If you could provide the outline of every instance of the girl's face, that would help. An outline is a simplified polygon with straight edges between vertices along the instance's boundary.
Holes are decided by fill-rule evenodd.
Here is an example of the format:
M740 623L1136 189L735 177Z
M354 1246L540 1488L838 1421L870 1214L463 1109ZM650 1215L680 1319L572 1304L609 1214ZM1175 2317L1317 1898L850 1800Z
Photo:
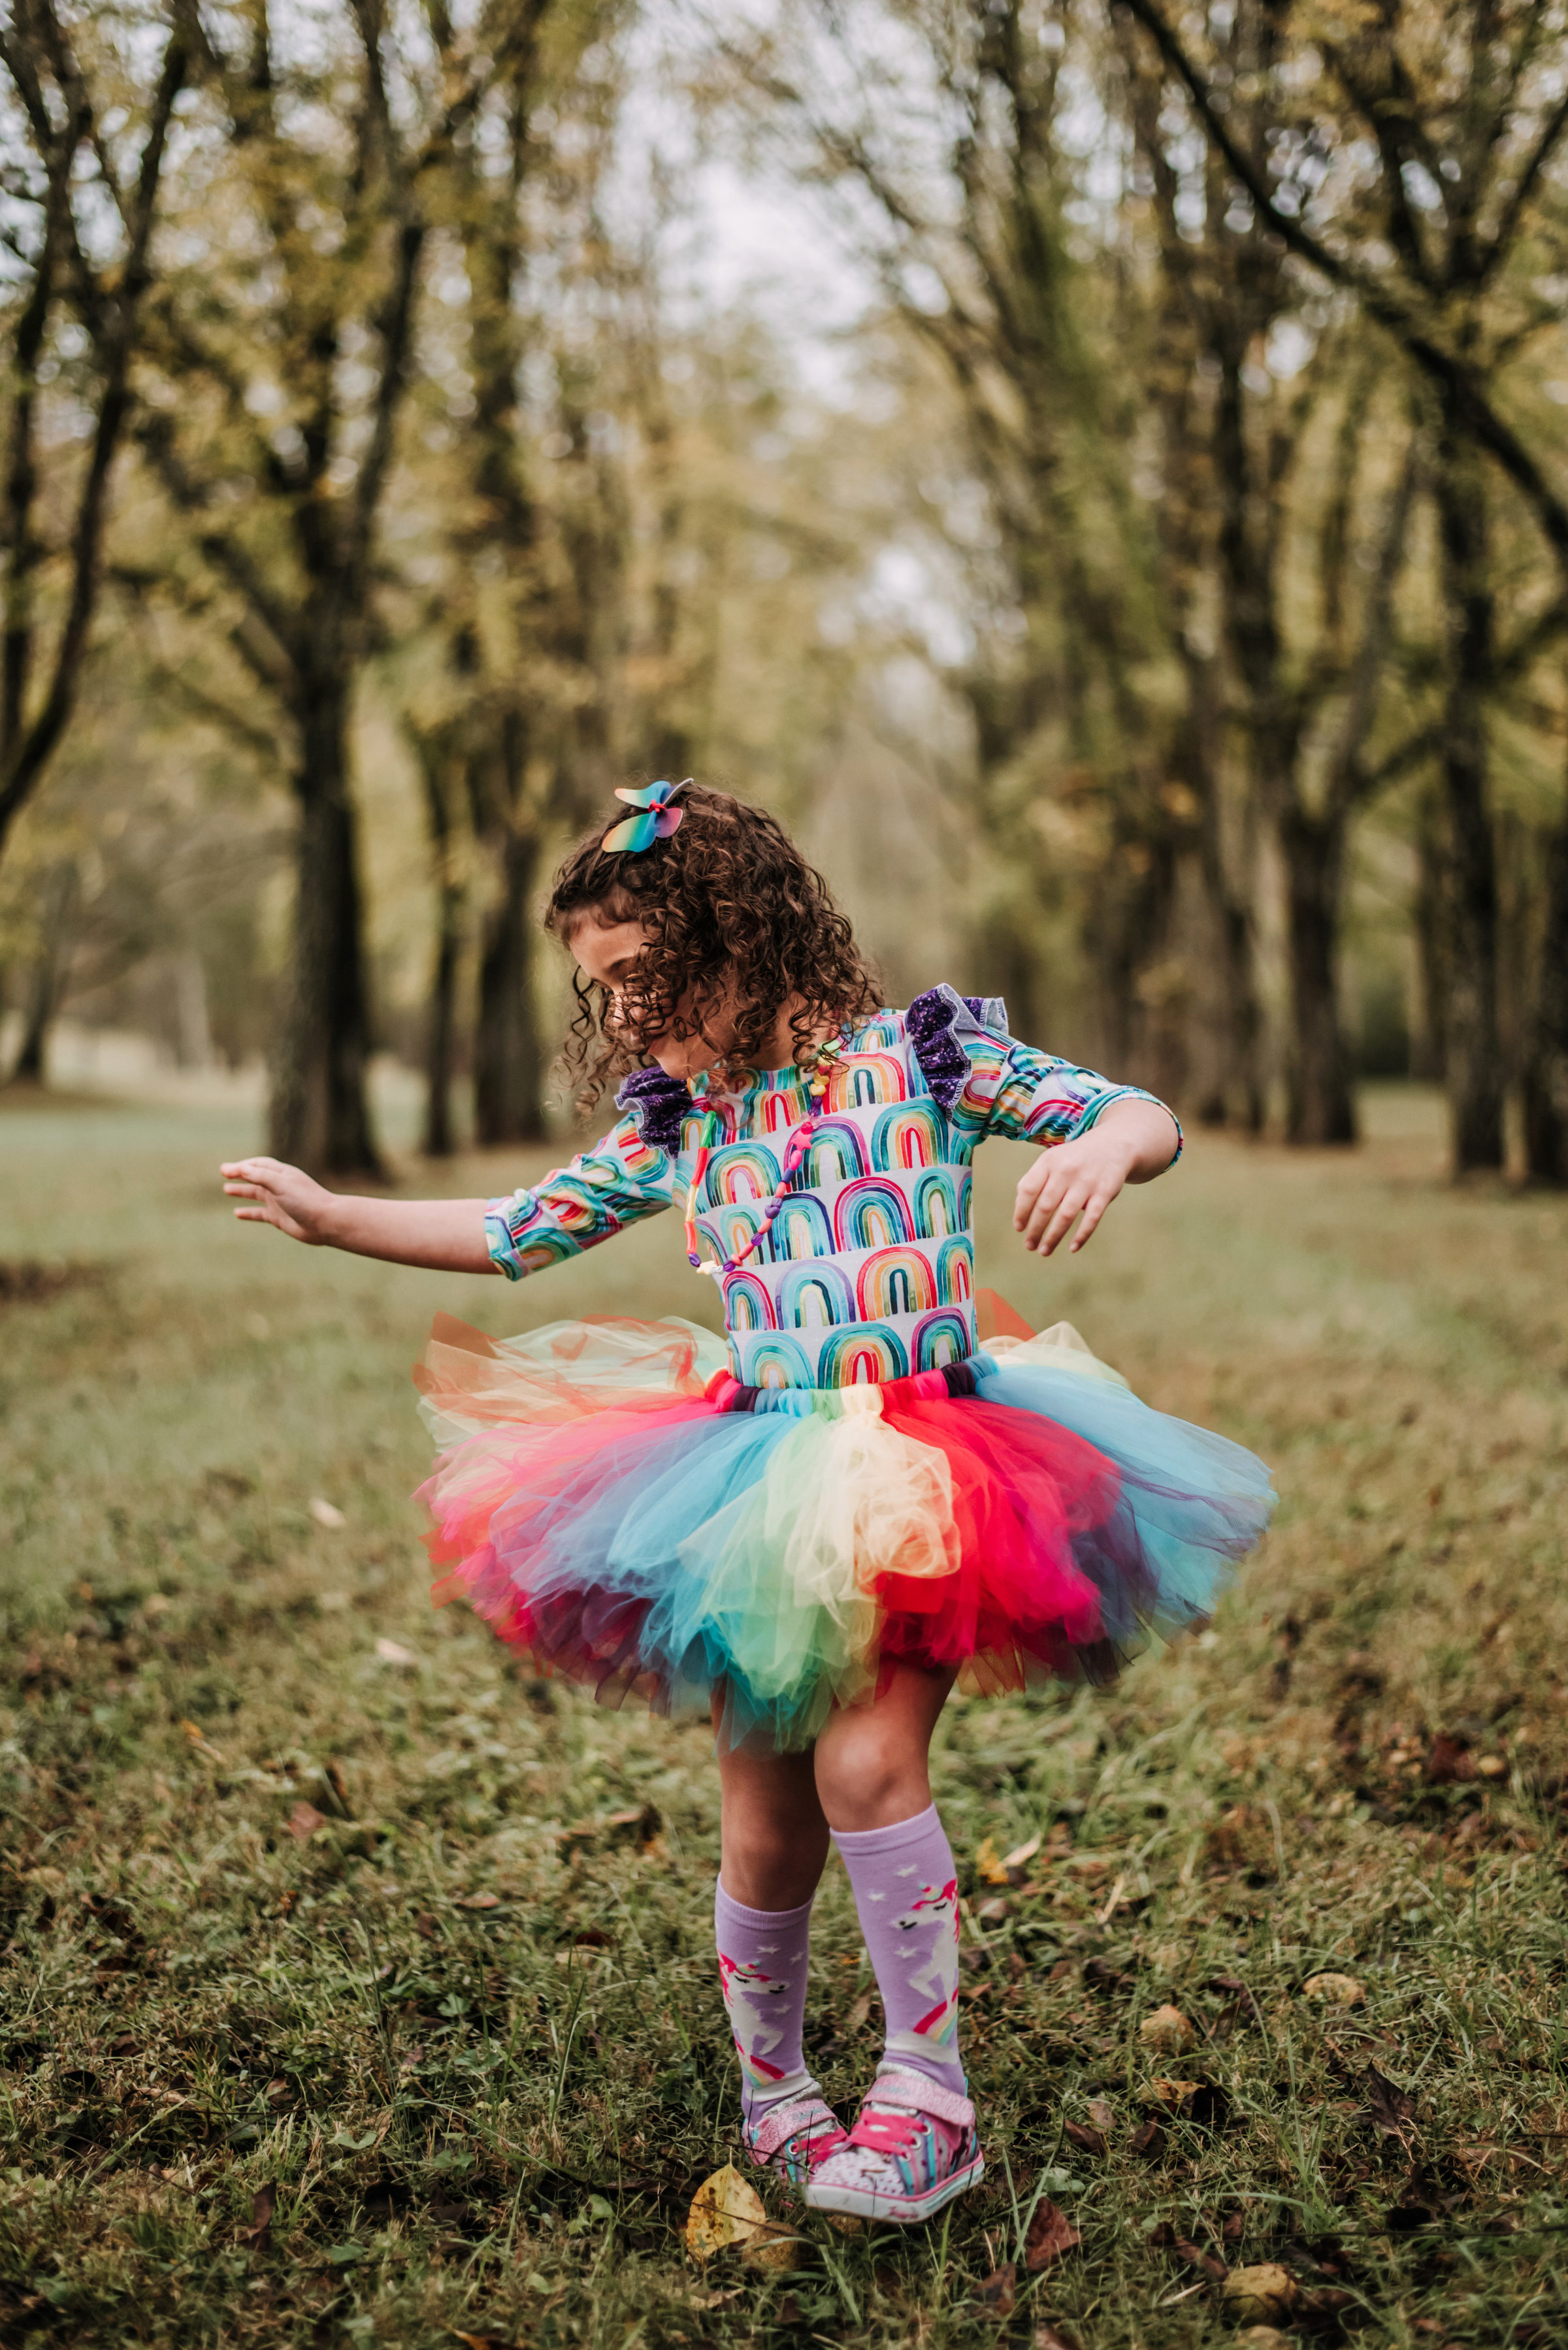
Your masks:
M567 947L588 979L607 990L611 999L611 1020L620 995L630 979L649 936L645 925L636 920L602 921L590 913L575 925L567 938ZM670 1029L657 1034L645 1030L641 1041L665 1074L687 1081L716 1065L726 1046L725 1024L721 1020L713 1041L694 1034L678 1039Z

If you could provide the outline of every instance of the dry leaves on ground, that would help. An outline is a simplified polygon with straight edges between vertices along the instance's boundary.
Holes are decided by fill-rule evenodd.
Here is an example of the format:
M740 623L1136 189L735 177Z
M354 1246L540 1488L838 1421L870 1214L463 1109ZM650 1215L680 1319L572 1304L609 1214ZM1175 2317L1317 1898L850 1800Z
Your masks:
M1167 2004L1156 2009L1138 2027L1138 2038L1144 2046L1159 2054L1178 2054L1192 2046L1197 2037L1196 2030L1189 2019L1173 2005Z
M1079 2247L1081 2241L1080 2235L1062 2210L1048 2199L1043 2199L1036 2207L1027 2230L1025 2244L1025 2263L1032 2272L1038 2272L1058 2257Z
M1306 1979L1303 1986L1303 1994L1310 1998L1343 2007L1365 2004L1365 1989L1359 1981L1348 1975L1333 1971L1318 1972Z
M693 2198L685 2229L685 2241L692 2258L702 2263L725 2250L737 2249L746 2260L768 2268L785 2269L794 2264L798 2241L792 2232L770 2221L756 2190L732 2165L727 2165L701 2183Z
M1221 2292L1229 2312L1241 2321L1268 2323L1287 2315L1299 2297L1299 2289L1287 2270L1276 2263L1262 2263L1232 2270L1225 2280Z

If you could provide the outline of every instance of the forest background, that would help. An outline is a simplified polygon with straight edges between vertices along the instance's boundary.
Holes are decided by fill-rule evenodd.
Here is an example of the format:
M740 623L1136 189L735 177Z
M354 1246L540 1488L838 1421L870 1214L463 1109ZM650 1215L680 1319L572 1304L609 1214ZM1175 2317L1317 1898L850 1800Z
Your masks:
M425 1149L538 1139L561 1110L547 1076L566 975L534 941L552 862L623 781L694 774L775 807L821 860L900 999L940 976L1006 993L1019 1032L1153 1085L1199 1118L1311 1143L1355 1139L1358 1073L1443 1078L1456 1164L1568 1182L1568 10L1499 0L787 0L715 9L611 0L319 0L268 10L264 0L15 0L0 40L4 642L0 682L0 1045L14 1085L47 1077L51 1033L140 1032L183 1066L265 1070L270 1148L327 1172L384 1165L369 1073L381 1052L423 1071Z

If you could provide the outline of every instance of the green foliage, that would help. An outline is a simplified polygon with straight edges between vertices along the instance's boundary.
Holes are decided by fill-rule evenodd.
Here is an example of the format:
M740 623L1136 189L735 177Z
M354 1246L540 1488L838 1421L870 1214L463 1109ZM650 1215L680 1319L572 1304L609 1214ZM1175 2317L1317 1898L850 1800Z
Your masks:
M1436 1104L1396 1091L1373 1099L1366 1154L1304 1159L1198 1138L1176 1176L1120 1203L1084 1259L1048 1266L1012 1258L1005 1217L1015 1153L981 1159L979 1227L987 1274L1035 1322L1066 1315L1154 1401L1257 1445L1276 1466L1282 1521L1210 1634L1103 1693L949 1708L936 1776L967 1893L965 2033L992 2173L932 2231L844 2236L809 2219L794 2272L690 2268L680 2235L691 2189L734 2151L738 2101L709 1942L718 1804L707 1731L602 1711L531 1674L460 1609L431 1614L409 1495L425 1465L405 1367L437 1305L499 1332L566 1313L701 1309L659 1221L523 1291L303 1252L229 1222L211 1170L247 1138L213 1112L6 1110L0 1216L6 1814L0 2283L6 2342L607 2345L1023 2342L1044 2320L1092 2350L1171 2350L1235 2338L1221 2285L1189 2256L1288 2268L1303 2340L1548 2344L1566 2324L1558 2152L1568 2120L1563 2033L1564 1350L1556 1282L1568 1227L1561 1204L1440 1186ZM845 1880L832 1870L819 1906L809 2029L832 2093L851 2102L876 2056L875 2015ZM1082 2233L1083 2249L1032 2273L1020 2239L1041 2182ZM455 1164L453 1193L500 1191L543 1163L518 1153ZM1186 2054L1156 2056L1138 2026L1172 2003L1199 2029ZM981 1882L979 1862L1044 1836L1012 1886ZM1354 1977L1361 2005L1305 1996L1317 1971Z

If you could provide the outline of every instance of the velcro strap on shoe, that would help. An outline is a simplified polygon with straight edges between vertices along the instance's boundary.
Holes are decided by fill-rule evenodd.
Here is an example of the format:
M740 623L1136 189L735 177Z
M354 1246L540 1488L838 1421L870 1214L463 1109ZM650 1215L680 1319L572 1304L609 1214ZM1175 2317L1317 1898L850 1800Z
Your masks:
M746 2133L749 2150L758 2160L766 2161L793 2137L808 2131L815 2141L842 2140L846 2135L834 2114L820 2098L793 2100L770 2109L753 2129Z
M928 2076L898 2068L877 2073L867 2102L929 2115L959 2127L972 2127L975 2121L975 2107L971 2100L931 2081Z

